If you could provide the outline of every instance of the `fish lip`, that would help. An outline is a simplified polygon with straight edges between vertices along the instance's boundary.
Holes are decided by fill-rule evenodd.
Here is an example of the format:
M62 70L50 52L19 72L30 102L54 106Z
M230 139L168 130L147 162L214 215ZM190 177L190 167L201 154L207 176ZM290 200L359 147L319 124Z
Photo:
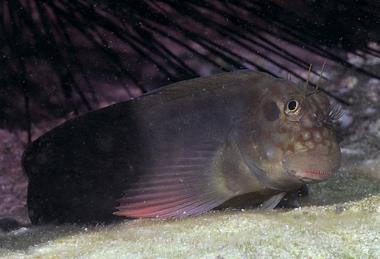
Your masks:
M334 175L335 170L329 170L311 169L307 168L309 169L289 170L288 171L289 174L296 177L300 179L304 182L318 182L323 181L329 178L333 175Z
M288 170L290 174L304 182L318 182L325 181L336 173L339 168L341 164L341 155L338 144L336 145L337 149L328 151L321 149L310 152L307 151L305 152L294 153L286 157L283 161L283 167Z

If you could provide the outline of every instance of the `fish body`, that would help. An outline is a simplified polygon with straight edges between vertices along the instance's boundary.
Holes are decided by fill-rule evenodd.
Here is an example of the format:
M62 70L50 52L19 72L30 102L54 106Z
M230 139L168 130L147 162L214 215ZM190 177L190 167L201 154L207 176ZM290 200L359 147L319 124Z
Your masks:
M50 131L32 143L25 152L23 158L24 171L29 178L28 199L29 214L33 223L57 221L68 222L108 220L113 215L132 217L180 217L199 214L219 206L237 197L248 194L257 198L256 202L261 203L268 199L269 207L274 207L285 194L296 190L306 183L324 180L335 172L340 164L340 151L331 124L331 110L326 96L321 93L305 96L305 89L289 81L275 78L266 74L252 71L238 71L184 81L167 86L129 101L120 103L77 117Z

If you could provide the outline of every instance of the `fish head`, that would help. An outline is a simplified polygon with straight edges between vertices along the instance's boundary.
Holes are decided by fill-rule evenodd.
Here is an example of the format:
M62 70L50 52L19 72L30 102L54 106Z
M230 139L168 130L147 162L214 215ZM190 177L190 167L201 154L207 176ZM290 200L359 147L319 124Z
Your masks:
M245 159L250 164L254 164L263 173L267 180L280 186L285 186L326 180L334 174L340 166L341 160L341 154L334 130L334 123L341 115L341 110L339 106L331 105L326 94L320 91L306 92L305 86L299 86L287 80L275 80L260 98L256 100L256 110L249 115L253 117L245 126L245 135L249 135L248 139L241 140L239 145L243 147L240 152L244 153Z

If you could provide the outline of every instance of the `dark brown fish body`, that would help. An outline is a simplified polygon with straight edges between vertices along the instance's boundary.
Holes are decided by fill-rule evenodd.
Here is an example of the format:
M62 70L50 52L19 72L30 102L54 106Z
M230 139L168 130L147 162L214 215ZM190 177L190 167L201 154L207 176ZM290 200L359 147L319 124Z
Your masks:
M107 219L119 208L115 214L131 217L179 217L201 213L216 207L237 196L249 193L263 194L280 198L269 202L276 204L286 192L294 191L306 182L323 180L336 171L340 163L340 152L333 132L329 126L329 105L326 97L320 93L304 97L305 89L285 80L277 79L263 73L240 71L176 83L130 101L118 104L84 115L68 122L47 133L32 144L25 153L23 163L25 171L30 180L28 196L29 213L33 222L64 221L86 221Z

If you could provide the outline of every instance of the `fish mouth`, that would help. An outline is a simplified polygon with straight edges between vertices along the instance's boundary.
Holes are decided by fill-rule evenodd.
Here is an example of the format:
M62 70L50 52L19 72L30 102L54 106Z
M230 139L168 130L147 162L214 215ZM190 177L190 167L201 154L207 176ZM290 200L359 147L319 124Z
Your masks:
M295 153L289 156L283 161L283 165L286 170L290 175L299 179L303 182L320 182L325 180L329 178L334 175L340 166L341 158L340 151L339 149L333 150L329 152L321 149L313 152L309 152Z
M313 169L307 168L309 169L289 170L288 172L289 174L298 178L302 181L305 182L318 182L323 181L329 178L333 175L334 175L335 170L317 169Z

